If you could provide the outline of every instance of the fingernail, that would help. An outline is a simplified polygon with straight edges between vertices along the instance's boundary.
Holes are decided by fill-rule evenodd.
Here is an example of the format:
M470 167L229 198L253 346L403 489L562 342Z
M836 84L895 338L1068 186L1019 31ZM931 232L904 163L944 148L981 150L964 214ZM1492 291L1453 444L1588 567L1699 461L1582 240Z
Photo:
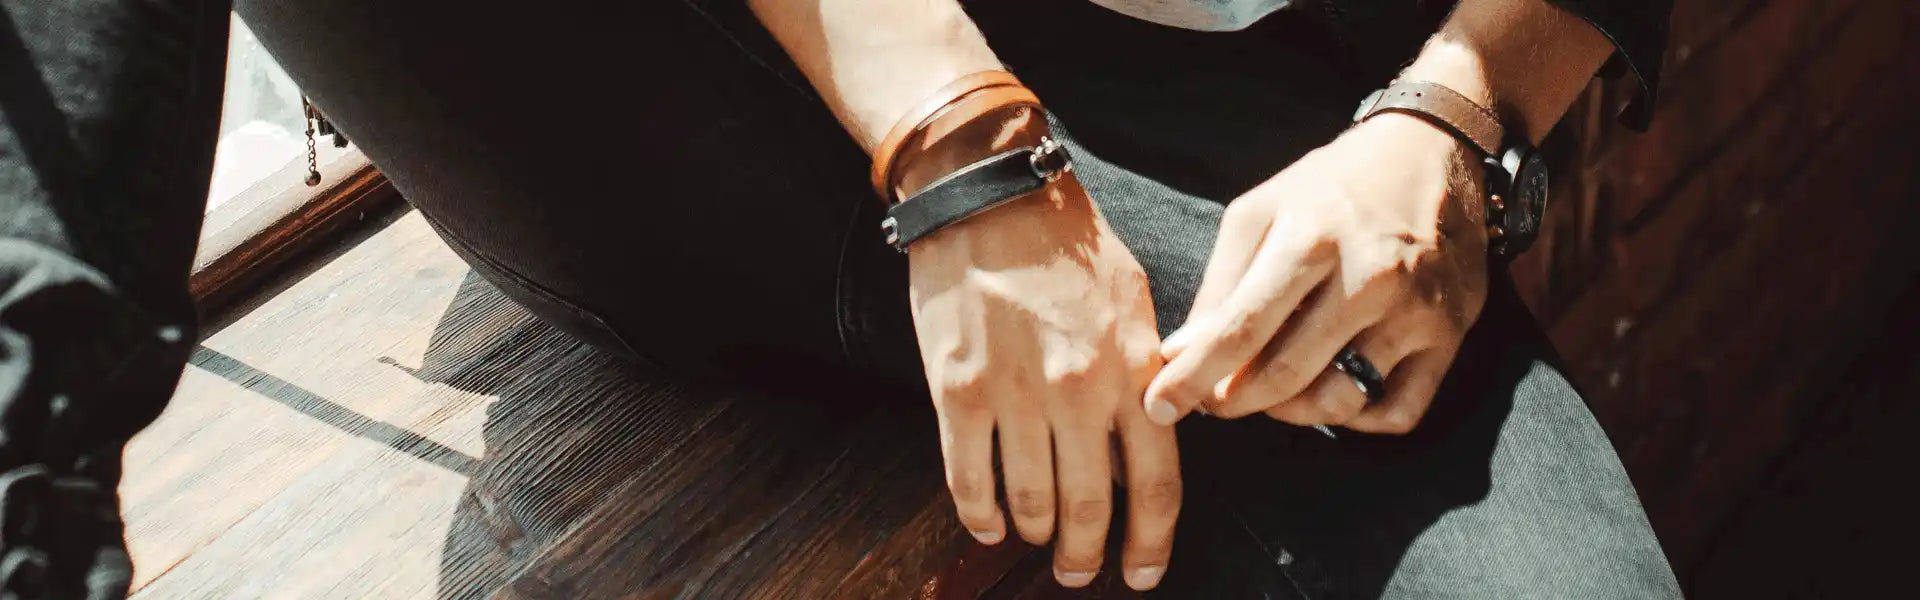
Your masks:
M971 535L979 542L986 545L993 545L1001 542L1005 534L995 531L970 531Z
M1096 572L1064 572L1060 571L1056 568L1055 573L1056 579L1062 586L1070 588L1076 588L1083 587L1089 584L1095 576Z
M1164 426L1173 424L1177 416L1177 411L1173 405L1161 399L1155 398L1148 400L1145 407L1147 415L1153 423Z
M1143 591L1150 589L1157 585L1164 572L1164 568L1159 566L1148 566L1129 569L1125 575L1125 580L1129 587L1136 590Z

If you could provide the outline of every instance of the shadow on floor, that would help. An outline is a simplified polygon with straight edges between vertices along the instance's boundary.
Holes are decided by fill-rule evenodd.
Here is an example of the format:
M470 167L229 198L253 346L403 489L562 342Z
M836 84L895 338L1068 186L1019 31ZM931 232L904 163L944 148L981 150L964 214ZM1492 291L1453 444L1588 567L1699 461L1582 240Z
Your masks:
M781 392L695 383L616 359L532 318L478 276L470 273L437 326L415 378L497 398L486 408L484 456L471 470L442 550L441 598L475 598L503 593L533 597L623 597L641 591L686 597L733 597L762 593L819 597L844 578L868 577L872 564L889 565L900 586L923 582L927 571L949 560L957 532L914 545L922 548L869 561L874 549L896 544L895 533L929 520L959 530L926 511L942 490L936 441L923 399L889 403L869 389L795 372ZM852 396L828 398L830 389Z

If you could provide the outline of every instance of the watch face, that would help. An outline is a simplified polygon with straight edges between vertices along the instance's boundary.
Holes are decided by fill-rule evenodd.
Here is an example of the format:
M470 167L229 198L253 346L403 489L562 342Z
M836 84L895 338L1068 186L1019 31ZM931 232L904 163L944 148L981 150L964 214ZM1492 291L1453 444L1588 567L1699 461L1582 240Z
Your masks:
M1503 227L1507 233L1509 254L1516 254L1526 249L1538 234L1548 197L1549 179L1548 169L1542 156L1536 152L1526 152L1518 158L1517 166L1509 193L1508 207L1503 216Z

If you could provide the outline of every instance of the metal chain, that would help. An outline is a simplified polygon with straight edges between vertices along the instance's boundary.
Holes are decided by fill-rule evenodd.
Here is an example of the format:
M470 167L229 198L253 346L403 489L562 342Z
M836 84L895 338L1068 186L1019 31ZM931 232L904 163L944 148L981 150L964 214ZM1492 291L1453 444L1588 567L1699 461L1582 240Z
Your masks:
M307 152L308 173L305 182L307 186L315 186L320 182L322 177L317 168L317 154L315 121L317 117L316 112L307 97L302 95L301 99L303 112L303 120L306 124L305 129Z

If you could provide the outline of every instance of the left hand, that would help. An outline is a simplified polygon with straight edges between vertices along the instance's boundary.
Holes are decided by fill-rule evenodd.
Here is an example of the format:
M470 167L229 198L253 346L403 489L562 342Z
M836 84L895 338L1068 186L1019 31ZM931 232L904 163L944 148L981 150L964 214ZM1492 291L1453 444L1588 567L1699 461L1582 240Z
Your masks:
M1416 117L1386 112L1358 125L1231 203L1187 323L1162 348L1169 361L1145 393L1147 413L1157 422L1173 422L1195 408L1225 419L1260 413L1298 425L1336 425L1363 432L1400 434L1411 431L1425 413L1464 336L1483 306L1487 285L1487 234L1483 224L1483 172L1475 154L1450 134ZM1350 345L1385 377L1385 399L1372 406L1353 380L1329 365L1338 351Z

